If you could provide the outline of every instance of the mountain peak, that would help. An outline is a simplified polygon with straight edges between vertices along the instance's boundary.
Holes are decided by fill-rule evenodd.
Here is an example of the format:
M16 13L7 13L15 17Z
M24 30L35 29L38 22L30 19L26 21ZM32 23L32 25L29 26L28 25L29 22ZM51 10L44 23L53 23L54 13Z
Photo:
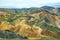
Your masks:
M48 10L56 9L54 7L50 6L42 6L41 8Z

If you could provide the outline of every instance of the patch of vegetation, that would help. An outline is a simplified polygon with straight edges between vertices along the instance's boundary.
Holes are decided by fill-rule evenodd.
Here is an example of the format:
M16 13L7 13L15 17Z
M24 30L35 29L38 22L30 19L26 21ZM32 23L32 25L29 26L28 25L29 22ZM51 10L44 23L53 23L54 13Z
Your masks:
M0 31L0 38L11 39L19 38L20 39L28 39L25 37L23 38L23 37L13 32L7 30L5 31Z

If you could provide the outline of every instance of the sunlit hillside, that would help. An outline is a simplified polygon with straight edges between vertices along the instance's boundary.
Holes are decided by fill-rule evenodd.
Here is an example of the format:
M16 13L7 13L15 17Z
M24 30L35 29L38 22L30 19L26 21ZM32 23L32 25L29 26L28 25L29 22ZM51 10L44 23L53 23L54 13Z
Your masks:
M58 8L53 8L53 6L51 10L49 7L50 6L47 6L48 8L43 7L39 8L30 8L16 9L10 9L0 8L0 39L4 39L9 40L7 39L18 40L19 39L24 40L22 39L30 40L34 39L35 40L39 40L37 39L41 40L39 39L44 40L60 40L60 10L59 12Z

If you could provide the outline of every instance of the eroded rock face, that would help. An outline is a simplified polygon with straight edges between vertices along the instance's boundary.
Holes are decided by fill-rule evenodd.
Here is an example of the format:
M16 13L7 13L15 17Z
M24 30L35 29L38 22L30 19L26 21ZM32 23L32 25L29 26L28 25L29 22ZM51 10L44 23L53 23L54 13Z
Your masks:
M34 28L30 29L32 28L26 28L28 29L24 29L20 31L20 35L28 37L40 37L41 35L41 30L43 29Z
M60 20L59 20L55 22L58 28L60 29Z
M31 30L31 26L26 24L23 22L21 22L17 27L13 27L8 25L9 24L0 24L0 30L8 30L16 33L22 36L27 37L35 37L40 36L41 31L42 29L38 27L34 26Z
M6 15L6 12L0 12L0 16L2 16Z

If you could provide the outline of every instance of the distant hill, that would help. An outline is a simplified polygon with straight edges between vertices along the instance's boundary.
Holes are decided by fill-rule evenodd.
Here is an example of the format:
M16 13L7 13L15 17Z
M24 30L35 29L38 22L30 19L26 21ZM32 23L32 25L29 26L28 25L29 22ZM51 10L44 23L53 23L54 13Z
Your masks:
M57 8L59 12L60 12L60 8Z
M56 9L54 7L48 6L42 6L41 8L48 10Z
M15 8L0 8L0 11L5 12L15 13L13 12L17 13L21 13L26 14L35 13L45 10L43 11L49 10L47 11L51 11L56 8L51 6L50 6L44 6L40 7L36 7L26 8L19 8L21 9ZM57 8L56 9L58 9L58 13L60 10L60 8Z

